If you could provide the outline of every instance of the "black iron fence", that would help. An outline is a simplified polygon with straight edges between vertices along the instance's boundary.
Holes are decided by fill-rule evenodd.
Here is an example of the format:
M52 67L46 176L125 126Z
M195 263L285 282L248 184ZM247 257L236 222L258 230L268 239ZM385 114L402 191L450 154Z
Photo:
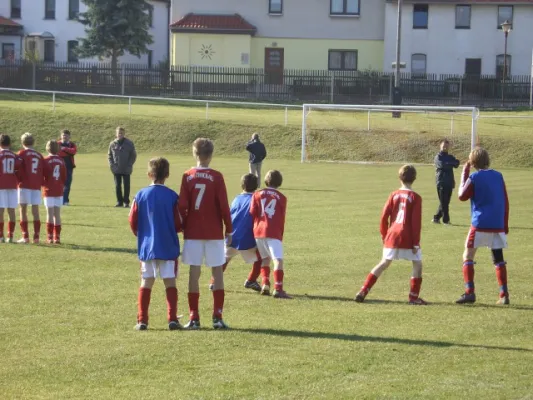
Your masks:
M124 95L129 96L151 96L232 99L289 103L296 102L363 104L391 104L394 80L393 74L370 71L342 71L286 70L279 72L269 72L262 69L248 68L228 68L183 66L150 68L137 65L120 65L114 71L110 64L96 63L32 63L20 61L12 62L0 61L0 87L40 90L50 90ZM404 105L465 105L483 107L530 106L530 76L512 76L504 80L495 76L439 75L435 74L417 75L402 72L400 79Z

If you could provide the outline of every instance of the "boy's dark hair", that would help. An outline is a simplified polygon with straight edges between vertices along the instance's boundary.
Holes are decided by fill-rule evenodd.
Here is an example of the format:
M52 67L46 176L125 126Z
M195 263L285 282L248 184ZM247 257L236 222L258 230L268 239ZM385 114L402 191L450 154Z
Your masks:
M265 183L267 187L278 188L282 185L283 179L281 172L277 170L272 170L268 171L265 177Z
M490 158L488 152L484 148L480 147L476 147L469 155L469 161L475 169L481 170L482 169L487 169L490 165Z
M405 165L400 168L399 173L399 178L402 182L403 183L411 184L415 181L417 176L417 172L414 166L412 165Z
M71 136L71 132L67 129L64 129L60 132L63 136L63 134L66 135Z
M445 138L441 140L440 142L441 146L443 144L450 144L450 141L446 138Z
M55 155L59 152L59 144L55 141L48 141L46 145L46 149L50 154Z
M11 144L11 140L9 135L5 134L1 134L0 137L0 146L5 147L9 147Z
M258 184L259 184L257 176L253 174L247 174L242 176L241 181L241 188L245 191L249 193L253 193L258 188Z
M156 158L153 158L149 161L148 166L148 175L155 181L161 181L169 177L169 163L167 159L160 157Z
M193 153L195 157L199 157L201 159L205 159L211 157L214 151L214 146L213 142L209 139L205 138L197 138L193 143Z

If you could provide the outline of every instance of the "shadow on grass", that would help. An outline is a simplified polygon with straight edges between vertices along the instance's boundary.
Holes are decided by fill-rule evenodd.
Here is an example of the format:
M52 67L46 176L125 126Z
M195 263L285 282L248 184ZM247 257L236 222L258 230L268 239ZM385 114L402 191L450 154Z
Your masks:
M317 189L299 188L283 188L280 190L285 191L294 191L313 192L325 192L334 193L338 192L336 190L326 189Z
M66 250L81 250L93 252L111 252L133 254L137 254L137 250L133 248L127 248L105 247L92 246L84 245L68 244L62 243L62 245L44 245L51 249Z
M109 226L100 225L88 224L69 223L62 223L63 226L67 226L84 227L98 228L107 229L115 229L115 227Z
M244 329L234 328L231 330L247 333L287 337L307 338L314 339L331 339L355 342L365 342L388 343L403 345L425 346L446 348L444 347L457 347L489 350L533 352L531 349L517 347L495 346L458 343L442 341L425 340L409 339L390 337L368 336L352 334L318 332L272 329L265 329L261 328L255 329Z

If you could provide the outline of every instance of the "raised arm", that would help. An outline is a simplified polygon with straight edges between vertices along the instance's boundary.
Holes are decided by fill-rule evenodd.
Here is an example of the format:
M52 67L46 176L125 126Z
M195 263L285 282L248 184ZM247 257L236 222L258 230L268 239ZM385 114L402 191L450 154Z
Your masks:
M474 192L474 188L473 183L470 178L470 165L468 162L464 165L461 177L461 184L459 188L458 195L460 201L466 201L472 198Z
M130 211L129 216L129 224L132 231L135 236L137 236L138 228L138 208L136 202L134 198Z

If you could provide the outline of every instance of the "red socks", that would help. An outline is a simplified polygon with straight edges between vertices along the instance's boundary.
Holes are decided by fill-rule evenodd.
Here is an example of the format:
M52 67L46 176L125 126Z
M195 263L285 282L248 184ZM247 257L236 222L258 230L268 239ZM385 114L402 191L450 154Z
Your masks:
M0 222L0 238L3 238L4 236L4 222Z
M59 242L60 242L61 229L61 225L55 225L53 234L54 233L53 237L54 241Z
M473 260L465 260L463 263L463 269L462 267L465 286L465 293L467 294L471 294L475 292L474 279L474 264Z
M167 313L168 322L175 321L177 321L177 313L178 295L178 291L176 287L168 287L170 288L166 288L166 295L167 307L168 315Z
M199 293L195 293L189 292L188 295L189 313L190 311L189 316L190 320L199 319L199 298L200 294Z
M262 266L261 269L262 285L266 285L270 286L270 267L268 266Z
M211 293L213 293L213 318L217 318L221 319L222 317L224 302L225 296L225 292L222 288L222 290L215 290Z
M369 273L361 289L365 294L369 294L368 293L376 282L378 278L377 276L371 273Z
M20 229L21 227L22 236L24 239L28 239L29 238L28 227L28 221L20 221Z
M54 231L54 224L52 223L47 223L46 225L47 235L47 239L50 243L53 239Z
M138 314L137 319L138 323L148 324L148 310L150 302L151 294L151 289L142 287L140 287L138 297Z
M15 227L15 222L8 222L8 238L9 238L13 239Z
M495 264L495 269L498 282L500 290L500 298L506 297L510 295L508 294L507 281L507 276L506 263L504 262L500 262L502 263Z
M283 289L283 285L284 271L282 270L274 270L274 274L273 272L274 278L274 289L277 291L282 291Z
M261 273L261 268L262 260L260 259L257 261L253 263L252 269L249 274L247 279L249 282L253 282L257 281L258 278Z
M39 239L40 236L41 224L40 220L35 220L37 221L33 221L34 233L34 239Z
M422 280L421 276L420 278L416 278L412 277L410 281L410 286L409 301L413 301L418 299L421 287Z

